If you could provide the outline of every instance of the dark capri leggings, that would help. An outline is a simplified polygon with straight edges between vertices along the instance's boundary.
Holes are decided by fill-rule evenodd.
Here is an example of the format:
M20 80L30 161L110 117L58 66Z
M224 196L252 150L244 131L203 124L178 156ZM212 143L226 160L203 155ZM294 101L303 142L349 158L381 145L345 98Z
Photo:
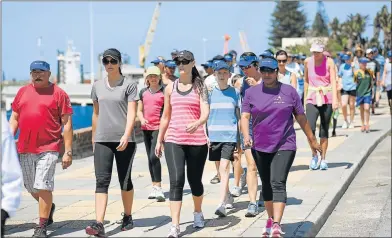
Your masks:
M126 191L130 191L134 188L131 179L131 173L133 161L136 150L136 142L129 142L125 150L123 151L117 151L116 148L119 144L119 142L95 142L94 161L96 181L96 193L108 193L108 189L110 184L112 174L113 162L115 156L119 181L121 190Z
M165 156L170 178L170 193L169 197L170 201L182 201L184 184L185 184L185 163L187 170L187 177L193 196L201 196L204 192L204 188L202 182L202 177L207 156L208 152L208 148L207 144L199 146L191 145L180 145L169 142L166 142L164 146L165 148Z
M269 201L286 203L287 199L286 186L287 177L295 157L296 151L280 151L273 153L268 153L262 152L252 149L252 154L255 160L257 167L262 183L262 194L264 201Z

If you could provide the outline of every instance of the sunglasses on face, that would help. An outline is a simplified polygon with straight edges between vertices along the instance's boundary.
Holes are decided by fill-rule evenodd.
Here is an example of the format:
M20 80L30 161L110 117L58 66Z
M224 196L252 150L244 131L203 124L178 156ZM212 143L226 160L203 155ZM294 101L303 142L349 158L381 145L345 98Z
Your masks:
M118 63L118 61L114 59L107 60L109 59L104 58L102 61L104 65L108 65L109 63L113 65L119 64Z
M275 70L274 69L266 68L260 68L260 72L266 74L270 74L275 72Z
M182 60L175 61L176 65L179 66L182 64L183 65L187 65L192 61L184 59Z
M252 66L252 64L251 64L247 66L242 66L240 67L242 71L243 70L250 69Z
M286 63L287 62L287 58L286 60L277 60L279 64L280 63Z

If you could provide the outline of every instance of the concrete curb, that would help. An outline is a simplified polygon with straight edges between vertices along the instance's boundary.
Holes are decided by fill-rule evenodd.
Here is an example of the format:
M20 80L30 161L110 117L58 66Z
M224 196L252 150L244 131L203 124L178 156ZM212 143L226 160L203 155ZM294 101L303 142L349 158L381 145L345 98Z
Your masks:
M363 157L359 161L359 162L353 165L352 170L342 176L343 183L339 183L333 186L326 195L320 202L313 211L307 219L309 221L315 221L313 225L302 226L295 232L295 236L299 236L310 237L315 237L321 229L329 217L355 177L358 173L369 156L374 150L381 141L386 138L391 131L391 128L389 128L380 135L365 151L366 151Z

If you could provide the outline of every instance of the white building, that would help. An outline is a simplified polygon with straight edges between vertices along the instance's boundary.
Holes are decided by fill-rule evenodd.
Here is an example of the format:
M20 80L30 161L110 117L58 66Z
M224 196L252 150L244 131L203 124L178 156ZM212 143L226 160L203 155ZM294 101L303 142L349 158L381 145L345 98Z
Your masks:
M71 39L69 42L68 40L68 45L67 50L65 54L63 52L59 52L57 57L58 63L58 77L59 83L70 84L78 84L82 83L81 70L81 56L80 52L76 52Z

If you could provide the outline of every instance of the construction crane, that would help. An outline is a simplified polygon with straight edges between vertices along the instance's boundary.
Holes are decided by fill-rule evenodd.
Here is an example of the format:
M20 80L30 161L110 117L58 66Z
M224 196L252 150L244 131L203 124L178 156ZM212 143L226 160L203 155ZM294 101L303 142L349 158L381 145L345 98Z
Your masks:
M141 68L145 68L145 61L148 56L151 46L155 32L158 21L159 16L160 12L161 2L158 2L155 8L151 22L146 37L144 44L140 45L139 48L139 64Z
M245 32L243 31L239 31L239 37L241 45L243 52L248 52L250 51L249 46L247 42L247 38Z
M224 55L228 53L229 51L229 42L231 38L228 34L225 34L224 37L224 46L223 53Z

